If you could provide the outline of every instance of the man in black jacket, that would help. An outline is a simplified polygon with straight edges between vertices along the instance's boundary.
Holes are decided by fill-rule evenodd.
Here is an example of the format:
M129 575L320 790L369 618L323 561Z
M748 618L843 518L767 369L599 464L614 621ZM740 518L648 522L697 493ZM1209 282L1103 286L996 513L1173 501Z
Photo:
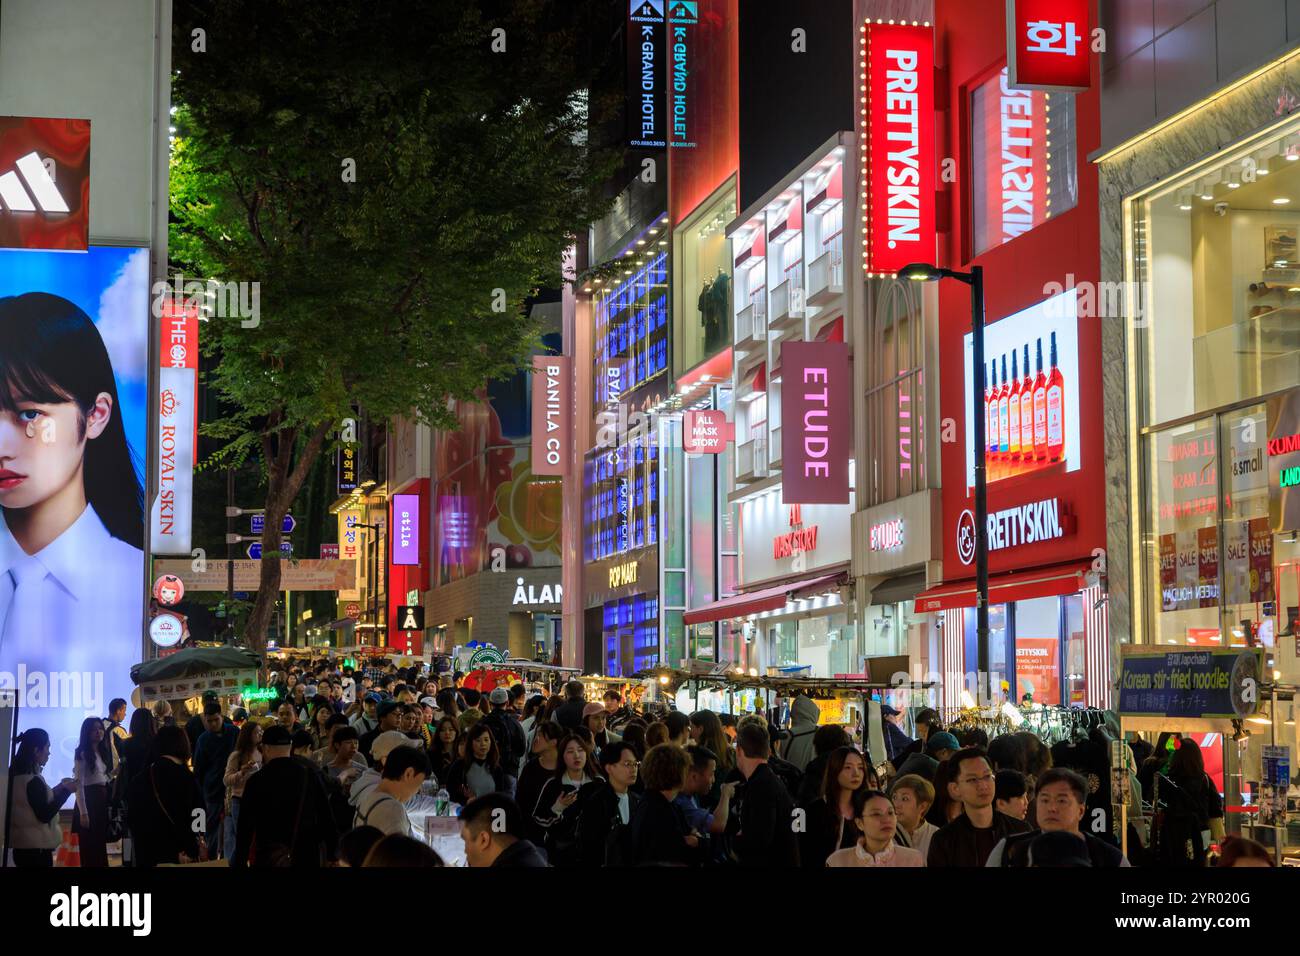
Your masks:
M464 844L468 866L476 868L546 868L548 864L534 845L524 837L524 822L519 809L513 800L504 794L494 792L469 801L460 812L460 834Z
M616 866L622 864L622 837L640 798L629 790L637 780L639 764L635 751L629 743L620 740L601 746L597 757L606 777L589 796L580 815L577 827L580 861L585 867Z
M239 732L232 723L224 720L221 705L214 699L204 704L203 722L205 729L199 736L193 752L193 772L204 796L207 828L204 836L215 855L221 848L217 844L217 835L222 831L220 822L224 804L225 791L224 776L227 760L237 741Z
M794 800L784 785L767 764L771 753L769 736L764 727L749 722L740 728L737 735L737 766L746 781L740 815L740 829L732 844L734 852L740 864L747 867L783 867L794 868L799 866L799 849L794 827Z
M1087 811L1088 784L1080 774L1065 768L1053 768L1044 772L1037 780L1035 803L1036 818L1040 830L1009 836L993 848L986 866L1034 866L1036 840L1045 833L1072 834L1080 840L1075 855L1089 861L1093 868L1128 867L1129 863L1118 847L1080 830L1080 824Z
M567 730L573 730L581 725L583 711L585 707L585 690L583 684L579 681L573 680L568 682L565 686L565 702L555 712L554 719Z
M323 861L335 859L338 835L330 810L327 795L318 775L302 762L291 756L292 734L278 724L267 729L262 739L263 767L246 783L238 818L235 854L230 865L238 867L252 865L260 867L283 865L286 860L294 867L319 867Z
M1022 821L999 812L994 807L995 777L984 749L971 747L959 750L948 758L952 772L949 793L952 798L961 802L963 809L962 814L936 832L931 840L927 861L927 867L984 867L996 844L1009 836L1030 831L1030 827Z
M489 727L500 751L501 764L511 776L518 776L527 745L526 737L518 717L509 707L509 691L504 687L493 688L488 698L492 708L490 713L482 719L483 724Z

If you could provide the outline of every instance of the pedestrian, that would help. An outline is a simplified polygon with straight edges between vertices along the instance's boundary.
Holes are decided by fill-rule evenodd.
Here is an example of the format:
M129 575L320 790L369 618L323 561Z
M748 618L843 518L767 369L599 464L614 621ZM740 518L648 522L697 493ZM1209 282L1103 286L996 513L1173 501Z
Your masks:
M250 721L241 728L232 752L227 757L222 780L225 787L224 806L224 822L222 834L222 854L227 861L233 859L237 832L237 822L245 786L251 776L260 769L262 761L260 748L263 732L262 726Z
M437 707L443 717L458 718L460 710L455 689L450 687L439 688L435 696Z
M536 822L533 814L542 789L546 782L556 774L559 758L559 741L565 737L564 729L555 721L544 721L539 723L533 736L532 751L521 772L516 785L515 801L523 814L523 830L528 839L539 846L544 843L545 831Z
M598 781L589 747L577 733L568 733L557 744L558 757L555 770L542 786L533 813L535 824L545 832L544 843L549 863L553 866L572 866L578 864L577 824L582 812Z
M385 834L411 835L410 821L405 805L418 792L431 771L428 758L423 749L417 746L396 747L386 759L381 781L357 802L354 826L374 826Z
M314 749L322 750L328 747L329 743L330 722L337 714L329 697L318 694L313 700L311 717L308 724L314 743Z
M124 769L119 773L124 773L127 785L152 762L154 755L153 746L158 726L153 713L145 708L137 708L132 714L128 725L129 735L122 747Z
M694 744L686 748L690 761L685 785L675 802L682 809L689 827L696 832L709 838L708 860L717 860L721 855L717 848L726 832L731 813L731 803L737 787L737 782L717 783L719 761L711 749L699 744ZM709 810L700 801L716 791L718 796L715 806Z
M460 832L468 865L474 868L544 868L548 865L538 849L525 835L524 816L517 804L504 794L492 793L474 799L464 806L460 814Z
M554 715L554 720L567 730L571 730L581 725L585 706L585 689L583 684L576 680L571 680L565 685L563 702L557 708Z
M853 795L867 787L867 766L862 754L847 745L828 754L822 795L816 798L804 808L804 827L800 835L800 861L805 868L822 868L832 853L842 849L852 849L859 841L861 835L856 822L861 810L853 804Z
M1183 829L1189 830L1188 837L1180 841L1180 849L1190 844L1191 854L1184 860L1171 860L1173 864L1207 866L1209 844L1224 837L1224 815L1222 799L1216 786L1206 772L1200 746L1189 736L1184 736L1177 743L1177 748L1170 759L1167 778L1175 787L1164 786L1159 795L1172 808L1166 818L1174 816L1175 807L1180 818L1185 818L1190 825ZM1176 842L1167 838L1166 845Z
M1227 836L1221 846L1221 851L1217 866L1223 868L1257 867L1262 868L1275 866L1271 851L1261 844L1251 839L1235 836Z
M73 828L79 838L81 866L88 867L108 867L106 839L108 823L108 786L110 782L112 760L102 718L87 717L81 725L79 743L74 752L74 778L76 782L76 800L74 809Z
M276 710L276 722L291 734L303 729L302 724L298 721L295 706L291 702L287 701L278 706Z
M456 759L455 745L460 734L458 721L453 715L445 714L437 720L434 729L433 741L429 750L432 772L439 781L446 781L452 764Z
M606 714L606 729L613 731L622 735L622 731L625 725L634 718L635 714L630 707L624 705L622 694L615 688L611 687L605 691L601 698Z
M637 754L638 760L642 760L648 748L647 741L647 734L648 726L645 721L639 718L633 718L624 724L621 731L623 740L632 745Z
M621 736L609 730L606 725L607 713L602 703L591 702L586 704L583 711L582 726L591 732L596 751L610 743L621 740Z
M155 729L159 729L163 726L169 726L175 723L171 704L166 699L161 699L154 702L151 710L155 720Z
M819 726L820 710L814 700L801 694L794 698L791 707L791 716L790 737L784 750L784 758L803 773L816 754L813 745L813 737Z
M194 774L186 767L191 755L187 734L178 727L165 727L159 731L155 744L156 757L146 770L134 778L127 793L128 825L132 840L133 864L140 867L153 867L163 863L187 863L208 859L209 845L201 830L214 831L215 820L205 820L206 827L195 828L194 822L207 813L208 800Z
M919 851L923 858L927 857L931 838L940 829L925 818L927 812L934 801L935 791L931 783L920 775L910 774L895 779L890 792L895 808L898 824L898 832L908 846Z
M362 712L352 718L351 723L358 731L359 735L363 737L375 729L379 724L377 710L382 698L376 693L369 693L364 696L361 701Z
M690 721L688 715L680 711L673 711L664 716L664 724L667 730L668 736L667 742L683 748L691 743L690 732Z
M475 797L494 792L504 793L513 797L515 780L502 765L500 752L495 737L488 726L479 721L471 726L462 736L466 744L466 756L454 762L449 769L446 785L452 800L463 806Z
M63 778L53 789L43 780L42 771L50 756L51 748L49 734L44 729L32 727L22 732L16 739L18 747L10 768L12 803L9 828L9 841L15 866L21 868L53 868L54 852L62 843L62 829L59 819L59 811L78 787L75 778Z
M897 776L916 774L935 783L939 764L960 747L955 736L945 731L934 731L926 738L923 751L912 753L897 767Z
M465 704L458 716L462 732L466 731L483 719L484 714L480 707L482 696L479 691L464 687L460 693Z
M693 744L704 747L714 754L716 765L713 785L709 792L700 795L699 802L703 808L712 811L717 805L720 798L720 788L723 780L731 773L735 766L734 752L724 732L718 715L712 711L707 709L694 712L690 716L690 733Z
M812 737L814 757L806 765L796 797L797 805L806 806L822 796L826 777L826 768L831 754L839 749L851 746L851 739L843 726L838 724L826 724L817 728Z
M228 758L235 748L240 732L224 719L221 705L215 700L205 704L203 718L205 730L199 737L193 755L194 774L205 800L207 826L205 836L208 846L217 852L221 831L222 813L226 798L226 785L224 781Z
M510 698L508 689L500 686L493 689L488 697L491 710L481 722L490 729L495 739L501 755L502 764L512 776L518 776L522 760L525 756L526 736L517 716L510 708Z
M856 828L861 835L852 847L836 850L826 861L827 867L925 867L925 859L919 851L895 842L897 820L894 805L888 796L878 790L861 789L852 795L852 808Z
M345 724L333 730L329 746L321 766L328 778L336 782L346 792L357 778L367 770L368 766L363 758L359 754L359 736L355 728Z
M117 774L122 757L121 747L129 736L127 729L124 725L127 711L127 700L120 698L114 698L109 704L105 727L108 736L113 765L112 769L113 775Z
M371 754L371 749L376 738L382 733L399 730L402 713L402 705L395 700L387 699L377 705L376 714L377 721L374 729L360 735L359 752L373 767L373 760Z
M203 718L204 712L208 703L219 702L219 694L215 691L209 690L202 693L199 709L193 715L189 717L184 726L186 733L189 739L192 754L197 746L198 737L206 730Z
M691 759L682 747L670 742L651 748L641 766L644 794L629 822L626 837L626 862L630 865L660 865L683 866L699 865L704 859L704 846L701 835L690 828L683 810L675 801L685 787Z
M1045 770L1039 779L1035 794L1036 814L1039 829L1004 837L991 851L985 865L991 867L1035 866L1035 848L1042 845L1037 842L1044 834L1069 833L1080 841L1075 854L1084 858L1089 866L1106 868L1130 866L1118 847L1079 829L1086 811L1088 784L1081 775L1065 767Z
M736 756L738 769L746 781L740 813L740 828L733 841L733 851L740 865L747 867L798 867L800 862L798 841L793 829L794 800L786 787L767 764L772 751L769 732L757 722L743 722L738 730Z
M1030 798L1025 774L1013 769L1002 769L995 772L995 810L1019 820L1024 821L1029 808Z
M985 752L977 747L957 751L946 761L951 779L947 786L950 798L960 803L961 813L932 836L926 863L930 867L983 867L999 841L1013 834L1029 832L1029 825L994 810L995 777Z
M666 725L662 720L657 720L648 725L646 736L646 742L647 750L669 741L669 733Z
M362 864L363 868L440 868L445 865L440 856L428 845L407 835L392 833L379 838L369 851Z
M546 702L546 698L538 694L528 698L524 706L521 726L525 734L526 754L531 754L532 740L535 729L540 720Z
M327 795L318 775L310 767L291 757L292 736L288 729L277 725L266 730L262 739L263 765L246 783L237 823L236 851L231 866L281 867L318 867L336 855L337 832L331 816Z
M902 712L885 702L881 707L883 722L885 753L886 759L892 763L897 758L902 762L900 755L908 751L914 741L901 729Z
M619 740L602 746L597 754L605 779L597 782L580 812L577 829L580 863L588 867L615 866L624 863L624 839L627 825L641 798L630 790L637 778L640 763L631 745Z
M384 835L376 827L365 826L354 828L342 834L339 840L339 857L336 865L340 867L360 868L369 852Z

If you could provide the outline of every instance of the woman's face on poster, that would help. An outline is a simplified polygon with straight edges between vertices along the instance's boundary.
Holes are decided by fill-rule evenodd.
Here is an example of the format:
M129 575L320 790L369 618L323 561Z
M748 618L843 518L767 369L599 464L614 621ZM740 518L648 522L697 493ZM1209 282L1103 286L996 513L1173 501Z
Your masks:
M15 399L16 411L0 411L0 506L10 509L22 509L40 504L64 489L73 481L81 481L86 441L97 439L107 426L113 413L112 398L106 393L101 393L84 421L76 403L38 403Z

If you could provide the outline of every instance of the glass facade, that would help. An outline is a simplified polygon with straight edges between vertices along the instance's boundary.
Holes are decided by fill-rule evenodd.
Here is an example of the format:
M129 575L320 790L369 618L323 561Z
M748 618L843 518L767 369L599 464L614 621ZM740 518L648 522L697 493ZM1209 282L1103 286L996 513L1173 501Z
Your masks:
M674 230L674 293L672 358L675 374L682 374L731 344L732 289L732 258L725 231L726 227L737 215L734 180L728 180L705 205Z
M866 408L868 439L869 473L865 482L866 506L875 505L921 491L927 487L926 367L929 340L923 306L923 296L916 283L887 280L878 283L868 320L867 381Z
M594 370L593 413L598 414L617 405L627 393L666 373L668 362L668 317L667 250L657 245L639 267L623 269L607 291L597 295L595 306Z
M649 434L637 434L615 448L589 456L585 464L584 537L587 560L596 560L638 548L654 545L657 541L659 504L658 493L658 445Z

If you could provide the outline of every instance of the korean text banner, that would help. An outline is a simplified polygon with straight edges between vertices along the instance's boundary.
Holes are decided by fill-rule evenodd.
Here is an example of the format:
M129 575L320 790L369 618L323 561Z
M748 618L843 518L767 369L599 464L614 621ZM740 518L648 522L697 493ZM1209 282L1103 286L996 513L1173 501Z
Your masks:
M785 375L782 402L783 501L787 504L847 504L850 500L849 463L851 455L852 376L848 345L844 343L786 341L781 346L781 366Z
M933 263L936 252L936 190L933 28L900 24L865 23L860 39L867 102L860 135L869 150L863 167L866 232L864 239L864 265L867 273L893 274L911 262Z
M192 489L196 451L198 342L199 322L197 303L187 304L182 297L167 298L162 304L160 320L161 332L156 453L158 490L151 512L151 549L154 554L189 554L191 549Z
M149 252L145 249L92 247L84 254L22 251L0 252L0 520L0 683L17 689L20 728L41 727L49 732L53 748L45 772L52 781L69 775L84 720L104 717L110 699L131 696L130 668L142 655L145 581L145 529L141 456L148 428Z
M1007 0L1006 20L1009 85L1018 90L1081 91L1090 87L1091 35L1090 14L1093 0Z

